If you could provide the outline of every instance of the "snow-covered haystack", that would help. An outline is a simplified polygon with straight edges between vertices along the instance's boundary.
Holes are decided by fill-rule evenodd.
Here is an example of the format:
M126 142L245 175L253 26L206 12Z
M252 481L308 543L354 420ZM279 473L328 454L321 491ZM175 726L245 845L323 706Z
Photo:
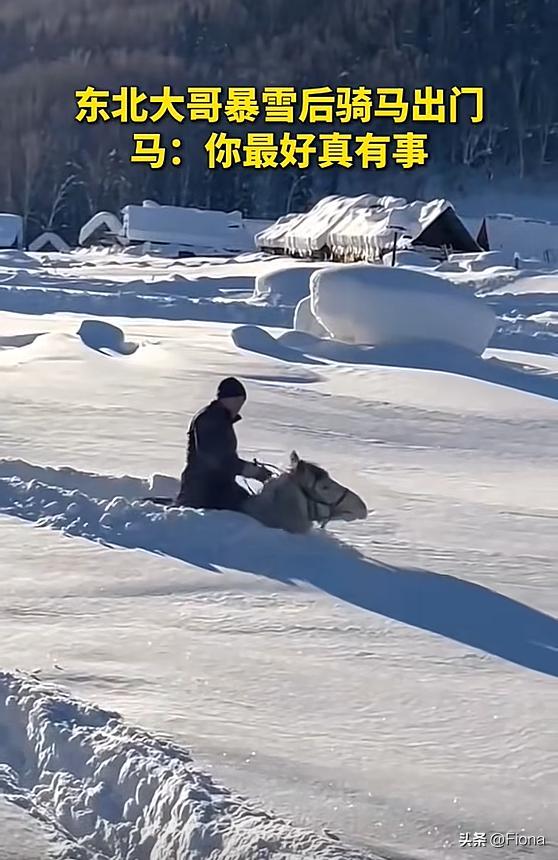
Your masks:
M479 355L485 349L495 329L496 319L492 310L480 299L445 279L415 270L366 264L332 266L312 274L310 285L312 313L332 337L347 342L377 346L384 346L421 342L438 342L451 345Z
M283 266L263 271L256 279L253 300L275 305L280 304L294 307L301 299L309 296L310 292L309 284L312 273L326 264L298 263L293 262L286 262Z
M293 325L294 330L320 337L327 337L328 333L320 322L313 314L311 304L313 298L309 295L298 302L295 309Z

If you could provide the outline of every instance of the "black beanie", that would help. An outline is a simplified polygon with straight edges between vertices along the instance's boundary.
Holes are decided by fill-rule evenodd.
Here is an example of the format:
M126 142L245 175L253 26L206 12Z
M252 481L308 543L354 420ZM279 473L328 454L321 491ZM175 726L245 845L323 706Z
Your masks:
M247 395L246 390L240 381L233 377L229 377L220 382L217 391L217 396L219 399L241 397L246 398Z

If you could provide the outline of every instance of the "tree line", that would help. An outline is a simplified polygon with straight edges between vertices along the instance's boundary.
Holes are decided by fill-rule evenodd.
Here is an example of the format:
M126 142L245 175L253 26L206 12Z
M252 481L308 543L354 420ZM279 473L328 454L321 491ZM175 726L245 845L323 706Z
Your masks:
M558 162L558 56L553 43L558 27L558 4L553 0L313 0L164 0L48 0L2 0L0 15L0 75L1 133L0 209L24 215L28 239L45 229L54 229L73 242L86 218L98 210L118 211L124 204L150 198L162 203L240 210L254 217L274 217L290 208L303 209L320 196L350 187L382 193L401 188L408 197L420 194L421 183L431 172L442 171L464 183L500 177L553 176ZM383 87L424 87L483 86L486 92L485 120L480 124L429 125L429 164L406 173L393 164L381 171L336 168L299 170L208 170L204 142L210 131L232 129L220 122L215 128L191 123L185 131L164 120L156 129L112 123L76 123L75 91L89 85L115 92L124 84L155 94L166 84L181 92L188 86ZM187 154L180 167L157 170L130 162L133 132L150 130L184 137ZM388 121L377 120L371 129L385 135ZM341 129L362 134L361 124ZM257 120L249 131L268 130Z

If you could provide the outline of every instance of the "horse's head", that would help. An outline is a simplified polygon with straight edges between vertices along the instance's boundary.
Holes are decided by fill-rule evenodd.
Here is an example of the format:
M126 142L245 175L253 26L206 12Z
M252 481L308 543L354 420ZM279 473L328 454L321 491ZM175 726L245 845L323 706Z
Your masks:
M368 513L366 505L358 495L331 478L327 471L312 463L301 459L294 450L291 455L291 466L290 473L294 476L299 487L307 499L310 518L316 522L325 522L332 520L352 521L366 518Z

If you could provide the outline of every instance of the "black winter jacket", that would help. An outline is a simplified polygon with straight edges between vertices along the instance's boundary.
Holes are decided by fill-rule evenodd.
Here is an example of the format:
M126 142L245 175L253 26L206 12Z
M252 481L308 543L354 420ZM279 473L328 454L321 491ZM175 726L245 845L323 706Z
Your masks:
M215 400L195 415L190 424L188 431L187 456L186 466L182 475L182 485L178 500L183 504L195 507L212 507L219 505L232 493L236 494L237 487L235 477L242 474L244 469L248 464L237 456L237 440L233 425L240 420L240 415L233 419L229 412L219 401Z

